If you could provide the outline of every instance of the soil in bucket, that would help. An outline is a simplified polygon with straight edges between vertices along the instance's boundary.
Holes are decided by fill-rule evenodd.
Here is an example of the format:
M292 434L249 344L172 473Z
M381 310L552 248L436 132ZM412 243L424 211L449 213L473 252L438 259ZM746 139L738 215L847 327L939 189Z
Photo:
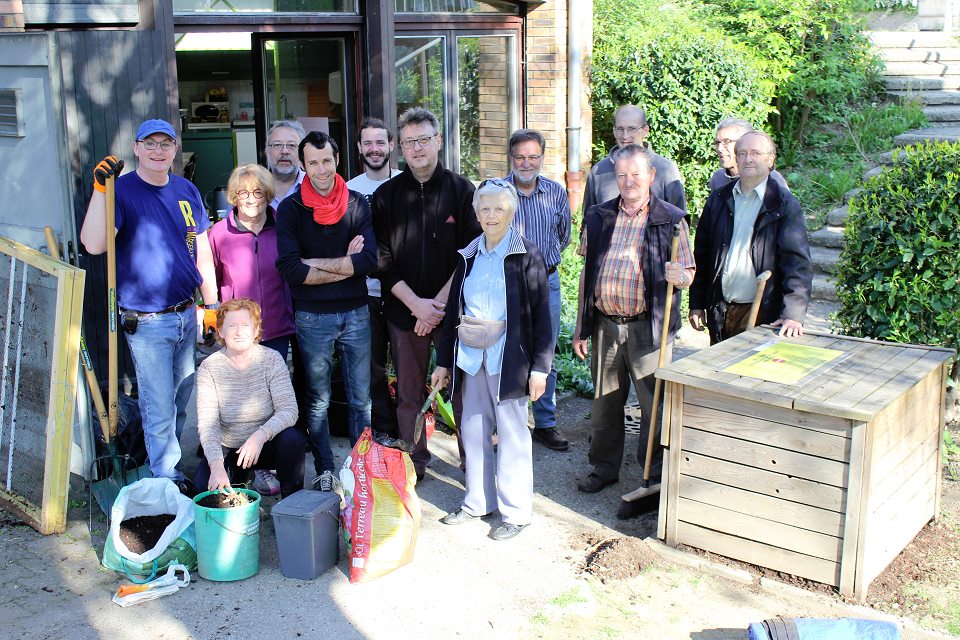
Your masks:
M194 517L196 530L198 571L202 578L215 581L231 581L244 579L255 575L259 569L260 496L256 491L240 488L231 493L215 492L204 492L194 498Z
M162 514L158 515L134 517L121 522L119 529L119 535L121 540L130 552L136 554L142 554L154 548L165 530L176 519L174 514Z

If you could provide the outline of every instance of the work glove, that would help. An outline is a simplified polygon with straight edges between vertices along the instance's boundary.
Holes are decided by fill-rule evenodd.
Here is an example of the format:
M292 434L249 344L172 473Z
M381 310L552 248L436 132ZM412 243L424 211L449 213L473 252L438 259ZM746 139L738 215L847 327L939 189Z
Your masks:
M106 181L108 177L112 176L116 177L120 175L124 166L124 161L114 156L107 156L101 162L97 164L93 172L94 178L94 189L102 193L106 192Z

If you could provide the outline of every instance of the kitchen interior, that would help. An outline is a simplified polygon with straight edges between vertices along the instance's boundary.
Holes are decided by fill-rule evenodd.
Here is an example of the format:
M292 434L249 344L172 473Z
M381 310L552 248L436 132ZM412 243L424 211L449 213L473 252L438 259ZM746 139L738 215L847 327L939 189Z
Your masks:
M259 163L256 126L266 128L277 119L298 119L306 131L323 130L335 138L341 150L340 172L345 178L350 176L353 153L347 152L348 111L343 108L349 94L345 82L345 51L343 38L280 38L254 41L250 33L217 33L177 33L176 52L181 122L184 175L194 182L203 196L212 220L222 218L231 207L226 201L226 184L232 170L240 164ZM264 87L258 99L255 85L254 64L263 64ZM251 47L257 47L256 63Z

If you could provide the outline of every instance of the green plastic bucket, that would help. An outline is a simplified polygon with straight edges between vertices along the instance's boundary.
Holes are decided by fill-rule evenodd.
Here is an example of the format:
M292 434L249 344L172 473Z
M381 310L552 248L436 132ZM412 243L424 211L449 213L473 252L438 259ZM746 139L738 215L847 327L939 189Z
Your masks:
M241 488L234 491L245 493L254 501L250 504L242 507L226 508L210 508L201 506L198 501L215 492L208 491L197 495L194 499L198 570L201 577L214 581L235 581L254 576L259 571L260 495L252 490Z

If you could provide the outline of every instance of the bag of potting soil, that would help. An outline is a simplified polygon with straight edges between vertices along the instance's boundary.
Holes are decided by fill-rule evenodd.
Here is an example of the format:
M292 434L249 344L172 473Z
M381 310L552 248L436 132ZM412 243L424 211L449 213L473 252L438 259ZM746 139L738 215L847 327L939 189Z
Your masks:
M105 542L102 563L107 568L123 573L134 582L139 582L135 576L142 576L149 580L164 573L171 564L183 564L191 571L197 568L196 543L193 502L181 493L175 484L168 478L145 478L122 488L115 501L111 513L111 526ZM172 516L172 520L163 528L152 547L130 549L123 538L128 534L122 530L130 531L130 526L122 523L136 519L148 525L152 516ZM150 535L151 531L144 531L145 535Z
M415 469L409 454L399 449L388 447L376 440L369 427L364 430L341 469L340 478L344 493L344 507L341 513L344 535L347 544L350 570L349 578L352 583L368 581L388 573L412 560L420 523L421 505L415 491L416 477Z

